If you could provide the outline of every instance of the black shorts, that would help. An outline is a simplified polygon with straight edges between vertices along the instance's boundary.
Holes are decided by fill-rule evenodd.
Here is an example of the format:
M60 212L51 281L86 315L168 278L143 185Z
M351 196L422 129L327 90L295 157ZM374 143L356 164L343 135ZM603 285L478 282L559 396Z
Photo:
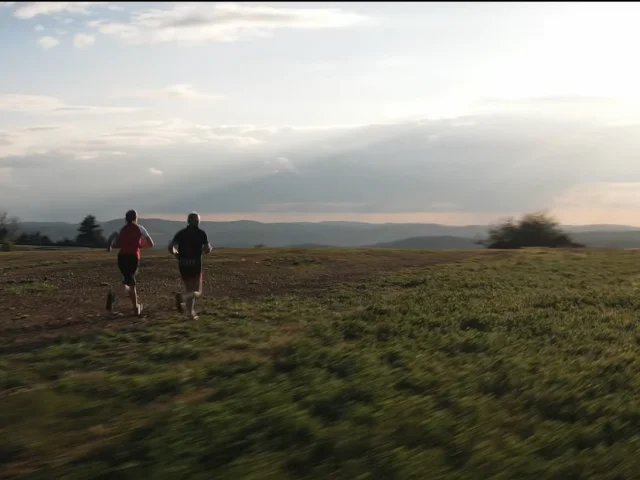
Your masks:
M118 254L118 265L119 269L123 276L123 282L124 284L132 287L136 285L136 281L135 277L137 273L139 266L139 259L136 255L128 254Z
M181 258L178 262L179 266L179 270L181 277L184 281L191 280L202 279L202 263L199 259Z

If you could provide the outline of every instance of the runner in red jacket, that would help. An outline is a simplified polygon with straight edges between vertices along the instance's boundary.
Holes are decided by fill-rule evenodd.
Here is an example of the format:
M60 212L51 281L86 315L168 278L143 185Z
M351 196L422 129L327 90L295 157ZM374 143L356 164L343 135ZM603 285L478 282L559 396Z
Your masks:
M154 242L144 227L138 224L138 216L136 210L129 210L125 215L126 224L119 232L115 232L109 237L107 251L110 252L113 247L119 248L118 259L118 267L123 277L121 293L128 295L132 303L135 314L140 317L142 311L142 304L138 302L138 297L136 289L136 277L139 266L140 258L140 250L143 248L149 248L154 246ZM111 312L116 299L116 295L113 286L107 295L106 309Z

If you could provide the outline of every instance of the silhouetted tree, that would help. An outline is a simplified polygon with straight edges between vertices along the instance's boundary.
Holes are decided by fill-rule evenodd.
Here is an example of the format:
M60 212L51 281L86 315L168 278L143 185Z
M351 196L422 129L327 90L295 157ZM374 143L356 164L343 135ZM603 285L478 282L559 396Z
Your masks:
M76 238L76 242L77 246L97 248L106 247L106 240L102 234L102 230L93 215L87 215L80 224L78 230L78 234Z
M488 238L477 242L490 249L516 249L528 247L571 248L579 248L585 246L575 242L559 228L559 224L549 215L543 212L525 214L518 222L511 217L502 223L490 228Z
M7 212L0 212L0 243L9 242L14 239L18 231L18 219L14 217L9 217Z
M9 217L7 212L0 212L0 251L10 251L14 239L17 234L18 230L18 219L14 217Z

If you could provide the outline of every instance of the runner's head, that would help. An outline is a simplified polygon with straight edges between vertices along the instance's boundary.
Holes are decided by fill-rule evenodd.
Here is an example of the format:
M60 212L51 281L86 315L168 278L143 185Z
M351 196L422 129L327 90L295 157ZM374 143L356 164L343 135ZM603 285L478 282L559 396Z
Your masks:
M125 219L128 224L135 223L137 222L138 216L137 212L133 209L126 212Z
M200 215L195 212L193 212L188 215L187 222L189 226L198 226L200 222Z

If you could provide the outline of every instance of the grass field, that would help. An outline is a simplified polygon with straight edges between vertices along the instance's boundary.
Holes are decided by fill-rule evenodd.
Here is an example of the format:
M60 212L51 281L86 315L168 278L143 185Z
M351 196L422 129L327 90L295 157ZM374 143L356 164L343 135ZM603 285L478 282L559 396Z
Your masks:
M205 297L199 304L200 322L189 321L173 311L172 293L179 288L175 260L157 251L144 257L139 282L146 313L142 319L131 317L128 309L109 317L103 310L107 282L117 279L114 254L103 252L16 252L0 254L0 475L4 478L53 479L461 479L640 479L640 333L637 329L640 277L638 251L466 251L454 252L231 249L212 254L206 260Z

